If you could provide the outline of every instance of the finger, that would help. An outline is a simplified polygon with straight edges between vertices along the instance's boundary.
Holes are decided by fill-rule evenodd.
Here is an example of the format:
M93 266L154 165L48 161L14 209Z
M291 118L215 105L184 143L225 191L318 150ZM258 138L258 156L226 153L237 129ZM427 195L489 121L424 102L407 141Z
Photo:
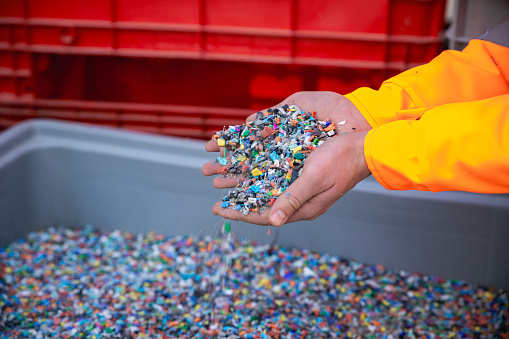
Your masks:
M278 197L271 209L270 217L270 221L273 226L281 226L304 204L310 199L317 194L320 193L320 187L319 183L315 183L313 176L307 176L303 173L294 183L285 190L285 192Z
M214 177L213 184L214 187L219 189L236 187L239 183L244 181L247 180L243 177L239 176L230 176L222 177L224 176L219 176L215 178Z
M249 122L254 121L256 119L257 113L254 113L250 115L246 118L246 123Z
M218 169L219 170L224 167L223 166L217 162L213 161L210 161L202 166L202 171L203 175L208 176L214 175L218 173Z
M320 193L315 196L311 198L306 202L294 213L289 217L286 223L290 223L303 220L313 220L315 219L327 211L337 199L335 192L330 188L324 192Z
M215 215L219 215L227 219L233 220L237 220L254 224L263 225L269 225L269 210L264 210L263 212L259 213L251 211L248 215L244 215L239 211L230 207L226 208L221 208L221 202L218 202L213 206L212 211Z
M205 147L206 151L211 152L216 152L220 150L218 144L217 145L217 140L210 140L206 143Z

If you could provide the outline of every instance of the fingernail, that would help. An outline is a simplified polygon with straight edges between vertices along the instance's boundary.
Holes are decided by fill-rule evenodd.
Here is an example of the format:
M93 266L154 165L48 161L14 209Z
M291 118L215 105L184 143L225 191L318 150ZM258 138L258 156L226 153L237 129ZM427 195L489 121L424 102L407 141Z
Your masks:
M272 225L277 226L281 226L284 222L286 217L285 213L280 210L277 210L271 214L270 219Z

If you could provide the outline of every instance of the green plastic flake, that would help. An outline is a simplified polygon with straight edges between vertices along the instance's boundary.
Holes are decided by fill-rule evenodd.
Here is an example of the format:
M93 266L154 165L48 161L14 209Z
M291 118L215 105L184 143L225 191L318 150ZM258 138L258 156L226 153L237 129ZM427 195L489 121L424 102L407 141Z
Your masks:
M295 159L299 160L303 160L305 158L303 153L299 152L300 153L296 153L294 156Z
M225 228L226 233L229 233L230 231L230 221L226 221L225 224L224 228Z

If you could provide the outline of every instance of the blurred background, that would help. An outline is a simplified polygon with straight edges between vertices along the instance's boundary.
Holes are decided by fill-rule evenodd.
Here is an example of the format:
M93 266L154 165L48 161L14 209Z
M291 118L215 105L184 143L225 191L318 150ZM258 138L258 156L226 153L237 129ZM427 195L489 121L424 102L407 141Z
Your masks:
M98 0L76 1L50 0L0 0L0 130L22 120L41 117L83 122L162 134L207 139L215 131L226 125L242 123L248 113L274 105L292 93L303 90L329 90L344 94L362 86L376 88L386 79L404 70L429 61L445 48L462 49L471 38L475 37L509 13L509 2L505 0L362 0L358 1L318 0L194 0L186 1L164 0Z

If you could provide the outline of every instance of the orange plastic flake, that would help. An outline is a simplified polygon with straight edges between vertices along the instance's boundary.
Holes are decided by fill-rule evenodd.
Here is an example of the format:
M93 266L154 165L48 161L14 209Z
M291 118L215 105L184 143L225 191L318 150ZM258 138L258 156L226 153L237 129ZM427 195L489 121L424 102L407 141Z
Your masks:
M298 124L298 121L290 118L291 119L289 119L291 123L295 125Z
M271 192L273 196L279 196L280 194L278 189L274 188Z
M326 132L328 132L335 129L335 127L336 127L334 123L331 123L331 124L323 130Z
M215 134L212 136L213 141L214 140L215 140L219 138L219 135Z
M275 119L275 123L279 125L280 121L280 119L276 117Z

